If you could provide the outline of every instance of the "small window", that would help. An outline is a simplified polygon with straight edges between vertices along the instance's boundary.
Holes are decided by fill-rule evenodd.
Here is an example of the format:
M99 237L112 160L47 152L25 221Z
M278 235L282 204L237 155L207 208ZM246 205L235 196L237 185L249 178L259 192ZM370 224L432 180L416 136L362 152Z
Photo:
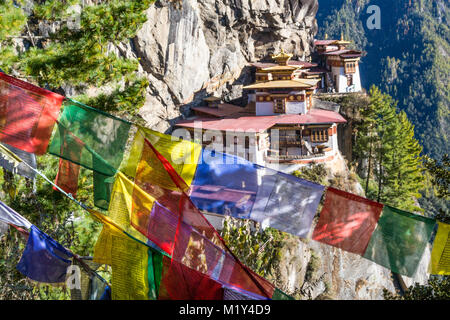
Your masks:
M347 86L349 86L353 85L353 75L349 74L351 75L347 75Z
M327 142L328 140L328 129L313 129L311 133L311 141L314 142Z
M274 99L274 113L285 113L285 99Z

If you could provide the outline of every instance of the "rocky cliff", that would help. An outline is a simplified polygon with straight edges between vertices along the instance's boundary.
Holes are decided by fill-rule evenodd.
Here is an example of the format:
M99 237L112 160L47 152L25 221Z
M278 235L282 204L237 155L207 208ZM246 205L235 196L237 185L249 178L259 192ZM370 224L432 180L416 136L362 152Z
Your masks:
M316 241L302 239L290 238L284 245L282 251L282 259L271 280L288 293L302 299L328 299L351 300L378 300L383 299L383 290L386 289L392 293L401 289L399 279L392 274L390 270L362 257ZM327 177L328 183L340 189L363 196L363 189L349 170L343 157L339 156L331 162L326 164ZM427 269L430 259L431 249L429 245L426 249L415 275L411 278L402 276L400 280L407 288L415 283L425 284L429 276Z
M282 48L288 52L293 52L298 58L306 58L310 55L317 28L315 17L318 7L318 0L184 0L176 1L158 0L147 11L148 20L129 45L119 48L124 55L135 56L140 59L141 72L147 76L151 82L146 103L139 112L150 127L163 131L168 130L175 119L188 114L190 106L201 103L203 97L214 92L226 101L234 101L242 96L242 84L250 82L251 74L246 66L248 62L263 59Z
M130 43L119 49L124 55L140 58L140 72L148 77L151 83L145 104L139 112L149 126L160 131L168 131L175 120L189 114L189 107L202 103L202 98L213 93L228 101L245 104L245 97L239 101L243 95L242 86L252 81L250 72L246 66L248 62L264 59L281 49L294 53L297 58L306 59L310 56L313 46L313 39L317 31L315 16L318 8L318 0L184 0L176 1L158 0L147 12L148 20ZM390 271L363 258L317 242L290 238L283 248L283 258L272 280L287 293L308 299L382 299L383 289L395 290L395 283ZM351 180L345 161L341 156L328 166L329 179L340 178L350 192L361 194L362 189L357 182ZM406 279L407 285L417 282L423 283L427 280L426 267L430 257L428 249L415 279Z

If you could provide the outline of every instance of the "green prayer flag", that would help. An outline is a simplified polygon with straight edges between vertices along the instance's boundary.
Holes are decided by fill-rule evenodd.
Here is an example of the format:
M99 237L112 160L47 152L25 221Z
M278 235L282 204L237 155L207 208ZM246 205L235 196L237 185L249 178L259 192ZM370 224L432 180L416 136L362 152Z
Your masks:
M57 130L56 130L49 147L49 153L77 164L94 171L94 200L96 205L105 209L108 207L111 186L107 179L115 175L122 161L131 126L131 123L72 100L65 100L64 107L57 123Z
M394 208L385 205L380 218L363 257L392 270L396 273L410 277L414 275L421 259L427 244L429 241L436 222L432 219L410 213Z
M295 300L294 298L288 295L279 289L277 288L276 287L272 297L272 300Z

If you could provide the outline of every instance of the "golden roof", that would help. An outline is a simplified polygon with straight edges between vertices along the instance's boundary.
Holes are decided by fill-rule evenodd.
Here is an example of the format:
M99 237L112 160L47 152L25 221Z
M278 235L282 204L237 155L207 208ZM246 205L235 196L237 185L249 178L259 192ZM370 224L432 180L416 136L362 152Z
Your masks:
M263 68L262 67L261 71L294 71L300 68L300 66L293 66L277 65L279 66L274 66Z
M320 80L310 79L294 79L290 80L281 80L261 82L246 86L242 89L266 89L287 88L299 88L306 89L314 87Z
M352 42L344 40L343 33L341 33L341 39L334 42L333 44L342 45L347 45L351 43Z
M283 49L281 49L280 53L276 54L277 55L272 55L272 59L274 59L278 64L283 65L287 65L287 62L292 58L293 54L289 54L285 53Z

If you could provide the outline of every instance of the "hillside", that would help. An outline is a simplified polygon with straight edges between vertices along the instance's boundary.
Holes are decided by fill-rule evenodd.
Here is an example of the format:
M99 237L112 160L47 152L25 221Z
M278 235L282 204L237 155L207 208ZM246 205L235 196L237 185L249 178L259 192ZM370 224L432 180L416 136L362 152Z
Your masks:
M449 79L450 67L448 56L450 51L448 22L450 17L448 2L441 0L434 1L412 0L407 1L401 0L390 1L384 0L319 0L319 7L317 18L319 29L316 38L322 38L327 34L329 38L338 38L342 34L349 40L353 41L355 46L367 51L361 67L363 86L368 89L373 83L391 95L398 103L399 109L404 110L415 127L416 136L424 148L424 152L434 158L440 159L442 155L449 152ZM366 12L369 5L378 5L381 10L381 29L369 30L365 24L370 15Z

